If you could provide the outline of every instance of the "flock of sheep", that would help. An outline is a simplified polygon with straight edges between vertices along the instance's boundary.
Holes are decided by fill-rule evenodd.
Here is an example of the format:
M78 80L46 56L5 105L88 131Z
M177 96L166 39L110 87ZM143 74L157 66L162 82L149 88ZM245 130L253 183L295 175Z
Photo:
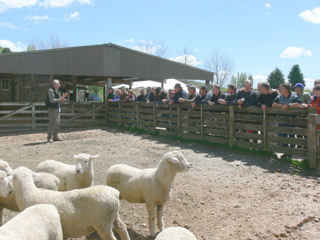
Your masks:
M117 164L110 167L106 174L106 185L93 186L94 176L93 161L98 155L81 154L75 155L76 165L70 165L52 160L47 160L40 163L35 172L25 167L19 167L12 170L7 162L0 159L0 225L0 240L29 240L33 239L44 240L61 240L65 238L76 238L88 235L96 231L102 240L116 240L112 230L116 231L122 240L130 239L125 223L119 217L120 198L133 203L145 203L148 211L149 232L152 237L156 237L156 218L159 232L155 240L196 240L195 236L185 228L179 227L173 227L164 229L163 214L165 207L165 203L169 200L171 188L176 174L188 171L191 166L180 151L174 151L164 154L157 168L149 169L139 169L123 164ZM21 212L7 223L3 223L3 208L13 211Z

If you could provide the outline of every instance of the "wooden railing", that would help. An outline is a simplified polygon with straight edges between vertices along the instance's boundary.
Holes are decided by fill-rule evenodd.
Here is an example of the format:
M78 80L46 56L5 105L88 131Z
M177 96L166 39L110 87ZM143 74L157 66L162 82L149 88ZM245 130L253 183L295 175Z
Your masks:
M309 159L310 168L320 166L318 159L319 146L318 142L319 136L315 121L315 109L290 109L286 111L276 108L268 108L266 112L257 107L249 107L240 109L234 106L227 106L217 105L212 107L207 105L201 105L194 108L188 103L170 105L166 104L161 104L157 107L152 103L148 104L144 103L108 103L107 108L107 122L127 126L135 126L139 128L150 130L155 130L162 134L168 134L177 135L189 139L204 140L216 143L228 144L232 146L283 153L305 157Z
M47 128L48 124L48 112L45 108L44 103L29 102L25 103L0 103L0 133L23 132L23 131L38 130ZM61 127L87 127L106 124L105 115L105 103L72 103L63 103L61 109Z

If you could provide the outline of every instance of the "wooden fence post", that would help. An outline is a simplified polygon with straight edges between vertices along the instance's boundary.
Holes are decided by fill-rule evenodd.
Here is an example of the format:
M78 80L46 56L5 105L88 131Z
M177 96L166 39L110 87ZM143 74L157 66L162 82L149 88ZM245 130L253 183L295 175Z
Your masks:
M136 122L138 129L140 126L140 107L139 103L135 103L136 109L136 121L137 123Z
M119 124L122 125L121 111L121 103L119 100L118 105L118 110Z
M35 102L33 102L32 105L32 128L31 126L32 130L33 132L35 129L35 122L36 124L35 117Z
M266 111L263 111L263 139L264 151L267 151L268 149L268 139L267 124L267 116Z
M181 109L181 105L179 102L177 105L177 135L180 136L181 136L182 132L182 122Z
M234 144L235 133L235 129L234 112L234 107L235 106L231 105L229 107L229 147L232 147Z
M203 104L200 104L200 108L201 120L201 141L205 140L204 139L204 125L203 110Z
M309 114L308 117L308 130L307 149L308 158L309 162L309 166L312 168L316 168L317 166L317 130L316 119L317 115L315 114Z
M154 128L156 131L156 120L157 122L156 118L157 120L156 115L156 104L155 102L153 106L153 110L154 120L153 118L154 122Z
M108 117L109 119L108 110L108 104L110 103L106 102L105 101L106 106L105 111L105 116L106 124L108 124Z

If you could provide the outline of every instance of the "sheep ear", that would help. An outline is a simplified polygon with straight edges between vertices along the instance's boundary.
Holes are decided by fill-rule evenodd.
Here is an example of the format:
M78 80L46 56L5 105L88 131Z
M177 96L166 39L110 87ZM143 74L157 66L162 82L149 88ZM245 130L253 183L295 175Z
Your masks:
M0 170L0 181L3 181L4 178L8 176L7 175L4 171Z
M99 155L90 155L90 159L95 159L99 157Z
M175 157L169 157L169 160L170 162L175 164L179 162L179 160Z

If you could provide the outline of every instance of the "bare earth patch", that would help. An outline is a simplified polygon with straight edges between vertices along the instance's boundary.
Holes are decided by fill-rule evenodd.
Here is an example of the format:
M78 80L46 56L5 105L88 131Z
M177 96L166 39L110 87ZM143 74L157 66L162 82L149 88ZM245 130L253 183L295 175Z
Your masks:
M109 128L87 129L61 132L60 136L64 141L51 144L46 143L46 133L32 133L17 135L0 136L0 158L9 162L12 167L24 166L34 169L42 160L53 159L68 163L73 163L73 155L83 152L101 155L95 162L95 184L105 184L106 170L115 163L123 163L140 168L156 167L162 155L168 151L175 150L181 150L192 165L190 172L177 175L173 187L170 200L167 205L164 217L166 226L183 226L190 229L199 240L270 239L297 239L316 240L320 239L320 198L319 171L302 171L272 158L247 154L234 153L227 149L180 142L165 138L130 134ZM121 201L120 216L126 223L132 240L144 240L151 239L148 235L147 212L145 206ZM5 222L17 214L5 210ZM86 239L100 239L95 233Z

